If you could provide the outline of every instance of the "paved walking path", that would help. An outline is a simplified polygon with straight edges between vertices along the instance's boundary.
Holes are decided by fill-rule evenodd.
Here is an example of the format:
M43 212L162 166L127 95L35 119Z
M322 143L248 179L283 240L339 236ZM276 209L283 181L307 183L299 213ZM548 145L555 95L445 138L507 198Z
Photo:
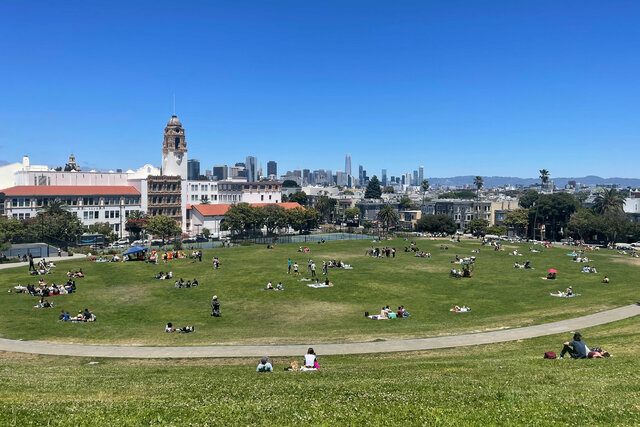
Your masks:
M47 261L53 261L54 264L59 262L64 261L83 259L87 257L85 254L75 254L71 256L65 256L59 257L55 254L45 258ZM2 263L0 265L0 270L13 268L20 267L28 267L30 262L24 262L20 262ZM38 261L43 257L34 257L34 262L37 266Z
M311 341L304 345L234 346L151 347L52 344L46 343L0 339L0 350L12 352L53 355L116 358L194 358L227 357L298 356L305 354L309 346L313 346L319 355L335 355L398 352L468 346L503 342L563 333L600 325L640 315L640 302L631 305L572 319L534 326L480 333L419 339L413 339L377 342L335 344L316 344Z

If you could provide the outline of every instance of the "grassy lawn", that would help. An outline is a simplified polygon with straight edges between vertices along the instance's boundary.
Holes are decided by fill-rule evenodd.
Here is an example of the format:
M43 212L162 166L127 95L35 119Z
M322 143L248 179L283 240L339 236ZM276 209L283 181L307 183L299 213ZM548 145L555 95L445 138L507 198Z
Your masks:
M275 373L255 374L256 360L117 360L35 356L0 353L0 425L326 425L341 423L345 425L585 425L638 425L640 421L640 319L635 318L582 331L587 345L607 348L615 357L598 360L544 360L541 355L548 350L558 351L568 334L494 345L397 354L329 357L319 354L320 372L297 373L283 372L283 367L296 358L275 359Z
M38 298L6 293L14 285L36 282L23 267L0 271L0 334L6 338L71 343L169 345L250 344L368 341L410 337L423 337L543 323L628 304L638 300L637 280L640 263L628 257L604 250L588 254L600 274L580 274L581 264L572 262L569 248L544 249L542 253L530 253L527 245L508 245L505 252L496 252L474 240L458 243L418 240L419 249L432 252L431 259L416 258L402 249L409 243L400 239L379 244L397 247L396 258L373 259L364 255L371 241L349 241L312 244L310 254L297 253L298 244L278 245L271 251L262 246L223 248L205 250L203 263L190 263L188 259L173 260L166 264L153 265L138 262L116 263L93 263L88 260L61 262L53 275L44 276L47 281L65 282L67 269L82 268L87 278L77 279L78 293L48 298L57 306L53 309L32 309ZM314 289L286 274L287 258L297 261L304 276L308 278L307 257L315 260L320 277L322 260L338 259L353 266L354 270L330 269L328 274L335 287ZM452 279L447 276L455 255L477 257L475 276L470 279ZM385 321L373 321L364 317L364 312L377 313L387 304L394 308L402 304L412 314L411 318ZM56 321L61 308L73 314L86 307L96 314L99 322L79 324ZM175 289L172 281L153 280L155 273L171 270L176 278L199 279L199 288ZM162 331L169 320L176 326L196 325L194 334L167 334ZM583 296L570 299L549 297L549 293L570 286ZM213 294L219 295L222 318L210 318L210 301ZM269 279L274 285L281 280L285 288L284 292L262 291ZM456 304L472 306L471 313L457 314L448 311ZM540 280L550 267L560 271L556 281ZM535 270L513 269L513 263L530 260ZM210 261L215 254L222 262L221 269L214 271ZM518 246L524 257L514 257L507 252ZM600 283L605 273L612 279L607 286ZM449 250L438 249L443 242L449 245ZM471 253L475 249L482 249L480 254Z

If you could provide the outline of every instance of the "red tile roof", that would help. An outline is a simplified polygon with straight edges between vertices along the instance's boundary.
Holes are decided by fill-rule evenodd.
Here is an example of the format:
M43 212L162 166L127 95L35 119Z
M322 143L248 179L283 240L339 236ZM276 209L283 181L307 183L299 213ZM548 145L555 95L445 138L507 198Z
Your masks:
M225 215L227 211L232 204L209 204L205 205L202 204L198 205L191 205L191 208L197 210L201 215L206 216L221 216ZM285 203L251 203L251 206L260 206L275 205L283 207L286 210L297 208L305 209L301 205L295 202L287 202Z
M82 196L119 195L140 195L139 191L132 186L15 186L0 191L7 196Z

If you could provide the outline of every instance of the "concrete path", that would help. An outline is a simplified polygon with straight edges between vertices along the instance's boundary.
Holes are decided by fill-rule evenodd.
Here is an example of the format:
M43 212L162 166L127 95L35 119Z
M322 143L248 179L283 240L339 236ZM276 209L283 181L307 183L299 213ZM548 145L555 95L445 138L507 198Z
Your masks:
M0 350L4 351L24 353L69 356L120 358L196 358L229 357L296 356L305 354L309 346L313 346L317 353L323 355L336 355L414 351L497 343L569 332L629 318L640 314L640 303L577 318L528 327L480 333L419 339L415 339L375 342L338 344L317 344L311 341L306 345L241 346L223 346L147 347L126 346L74 345L56 344L0 339Z
M86 254L75 254L71 256L66 256L58 257L57 255L53 255L49 257L46 257L47 262L52 261L56 264L59 262L74 260L75 261L87 258ZM19 267L28 267L30 262L24 262L20 261L22 262L2 263L0 265L0 270ZM36 264L43 257L38 257L33 259Z

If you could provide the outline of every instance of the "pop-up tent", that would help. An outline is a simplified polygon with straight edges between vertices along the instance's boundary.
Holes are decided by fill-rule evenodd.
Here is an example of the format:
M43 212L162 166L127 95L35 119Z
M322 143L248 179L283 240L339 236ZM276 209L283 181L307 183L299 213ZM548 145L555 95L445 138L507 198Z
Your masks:
M127 250L123 255L124 256L128 256L130 261L131 260L143 260L145 259L146 251L149 249L145 247L140 247L134 246Z

